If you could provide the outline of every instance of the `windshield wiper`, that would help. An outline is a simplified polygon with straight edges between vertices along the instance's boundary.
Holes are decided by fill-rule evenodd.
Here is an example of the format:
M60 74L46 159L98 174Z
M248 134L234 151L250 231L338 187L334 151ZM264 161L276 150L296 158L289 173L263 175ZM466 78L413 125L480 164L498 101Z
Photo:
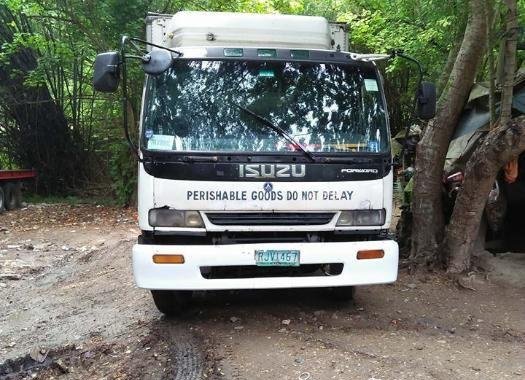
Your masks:
M290 135L283 129L262 116L245 107L242 106L234 102L230 102L244 112L248 114L261 122L265 125L269 127L287 140L295 147L299 148L302 153L309 159L313 162L317 161L315 157Z

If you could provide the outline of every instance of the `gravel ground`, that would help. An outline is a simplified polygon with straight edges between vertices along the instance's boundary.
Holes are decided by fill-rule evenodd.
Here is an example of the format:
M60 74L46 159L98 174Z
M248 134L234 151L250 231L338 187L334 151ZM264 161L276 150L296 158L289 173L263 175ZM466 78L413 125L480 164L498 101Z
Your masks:
M195 294L193 306L178 319L166 319L155 309L148 291L133 287L130 252L138 232L135 213L129 210L89 205L44 205L40 204L0 215L0 379L273 379L323 380L328 379L525 379L525 290L520 269L525 267L525 255L504 255L493 260L497 273L475 273L468 289L458 286L440 273L420 273L410 275L402 271L396 284L358 288L354 304L329 301L323 289L305 289L268 291L203 292ZM505 282L505 277L513 277L513 282Z

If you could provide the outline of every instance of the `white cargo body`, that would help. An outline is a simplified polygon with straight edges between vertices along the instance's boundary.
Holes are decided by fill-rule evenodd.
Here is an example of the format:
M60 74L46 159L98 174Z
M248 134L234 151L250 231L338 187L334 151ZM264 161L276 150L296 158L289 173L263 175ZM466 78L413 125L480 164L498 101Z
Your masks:
M139 164L138 202L141 237L133 249L133 266L135 281L139 287L151 289L159 310L169 313L177 304L175 294L181 291L224 289L252 289L298 287L346 287L394 282L397 277L398 245L387 237L392 211L392 175L388 123L380 73L372 62L355 62L349 53L346 26L319 17L203 12L180 12L174 15L149 15L146 21L147 41L181 52L182 56L173 53L175 67L168 76L148 77L150 84L160 81L155 91L146 84L141 119L141 153L145 160ZM296 98L303 96L296 84L310 80L307 91L315 92L319 77L356 99L352 109L340 117L356 114L366 131L350 142L341 137L328 144L327 139L338 131L329 121L324 128L335 131L304 132L305 122L313 129L326 118L341 123L337 114L342 106L349 107L345 99L321 82L324 106L312 102L311 109L292 111L297 107L309 107L314 98L289 103L288 113L297 113L304 124L286 125L293 141L274 143L289 153L248 150L219 150L202 146L219 146L222 140L235 145L235 141L220 134L228 125L245 126L245 117L260 122L259 130L276 129L253 111L253 105L243 106L242 93L232 92L227 83L237 83L254 91L254 84L281 80L273 89L289 86L281 97L294 91ZM196 122L214 128L213 137L207 138L205 128L192 140L187 137ZM168 226L158 222L160 215L172 215L177 221ZM209 124L207 120L235 113L237 119L222 120ZM245 97L251 100L273 92L265 90ZM359 111L366 101L376 102L367 112ZM285 266L290 259L291 273L280 271L281 264ZM192 104L178 103L181 92ZM179 83L184 75L190 79L183 88ZM301 153L296 139L310 151ZM208 107L220 107L206 118ZM185 127L180 134L165 131ZM296 79L283 81L286 76L297 75ZM225 102L231 92L235 101ZM238 77L227 72L238 69Z

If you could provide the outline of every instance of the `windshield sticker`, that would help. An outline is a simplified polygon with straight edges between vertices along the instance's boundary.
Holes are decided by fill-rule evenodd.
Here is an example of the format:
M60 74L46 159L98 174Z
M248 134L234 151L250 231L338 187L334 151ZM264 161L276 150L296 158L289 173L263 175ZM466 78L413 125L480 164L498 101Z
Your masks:
M364 82L366 90L370 92L375 92L379 91L377 81L374 79L364 79Z
M149 129L148 128L145 132L145 138L149 140L153 135L153 130Z
M147 148L153 150L173 150L174 136L168 135L156 135L154 133L148 141Z
M275 75L273 70L269 69L261 69L259 72L258 76L261 77L273 78Z
M368 150L371 152L379 152L379 145L378 141L372 140L368 142Z

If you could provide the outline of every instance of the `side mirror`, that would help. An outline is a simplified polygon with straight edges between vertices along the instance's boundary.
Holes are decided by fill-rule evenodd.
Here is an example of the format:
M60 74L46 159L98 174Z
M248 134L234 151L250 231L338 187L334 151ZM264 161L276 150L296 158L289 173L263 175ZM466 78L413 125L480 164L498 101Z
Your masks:
M422 82L418 90L417 97L417 101L416 110L418 118L425 120L429 120L435 117L436 111L436 88L434 84L429 82Z
M162 49L154 49L143 57L143 69L145 73L152 75L158 75L164 73L167 69L171 67L172 63L172 54L170 51Z
M95 91L106 92L115 92L118 88L120 72L119 67L119 52L105 52L97 55L94 66L93 84Z

